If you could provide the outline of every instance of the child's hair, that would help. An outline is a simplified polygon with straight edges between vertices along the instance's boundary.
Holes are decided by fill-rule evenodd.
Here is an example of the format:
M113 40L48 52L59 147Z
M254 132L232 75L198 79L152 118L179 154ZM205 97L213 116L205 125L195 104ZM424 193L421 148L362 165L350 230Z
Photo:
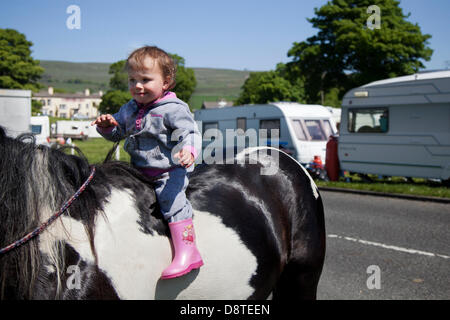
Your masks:
M175 83L176 71L176 65L172 58L163 50L155 46L145 46L140 48L133 51L129 56L126 62L125 67L126 71L143 69L144 65L144 59L148 57L152 58L153 60L157 62L162 72L163 77L170 80L169 81L170 84L168 90L174 89L176 82Z

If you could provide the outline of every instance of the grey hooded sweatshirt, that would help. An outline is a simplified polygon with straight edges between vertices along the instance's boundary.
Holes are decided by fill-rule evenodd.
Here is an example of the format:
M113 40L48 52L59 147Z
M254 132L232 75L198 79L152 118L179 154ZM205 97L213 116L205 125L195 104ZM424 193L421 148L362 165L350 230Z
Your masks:
M133 99L121 107L119 111L112 115L120 126L104 128L97 127L97 130L105 139L116 142L125 138L124 149L131 155L131 161L133 165L146 171L163 172L179 166L178 159L172 157L184 147L189 149L195 158L201 149L202 138L197 125L187 104L180 99L176 98L175 94L171 93L149 106L138 106L137 102ZM190 166L187 170L189 172L193 171L194 166Z

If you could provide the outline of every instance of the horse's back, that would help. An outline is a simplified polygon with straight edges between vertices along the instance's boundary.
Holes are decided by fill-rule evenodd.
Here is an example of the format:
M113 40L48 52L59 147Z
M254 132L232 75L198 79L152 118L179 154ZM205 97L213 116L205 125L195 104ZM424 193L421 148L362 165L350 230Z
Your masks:
M249 298L264 299L273 291L275 297L302 298L313 299L324 260L325 246L323 210L321 198L313 181L304 169L293 159L281 152L273 149L269 153L265 150L260 154L261 150L256 150L258 162L250 165L248 154L244 155L247 162L231 165L224 164L199 167L191 178L188 196L194 208L202 215L206 214L217 219L216 226L235 234L242 249L253 256L256 265L251 267L250 259L244 260L236 251L233 258L239 261L238 265L242 268L246 265L254 269L248 280L249 285L254 289ZM228 237L224 236L215 250L220 252L231 247ZM211 237L221 237L221 233L200 226L201 230ZM198 237L199 246L204 245L201 233ZM268 170L267 166L276 170Z

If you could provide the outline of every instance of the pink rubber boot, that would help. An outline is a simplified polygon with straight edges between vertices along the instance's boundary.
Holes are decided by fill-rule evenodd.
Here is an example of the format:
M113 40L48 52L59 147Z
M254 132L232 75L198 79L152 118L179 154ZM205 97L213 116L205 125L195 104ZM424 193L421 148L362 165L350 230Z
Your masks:
M168 279L178 277L188 273L189 272L194 269L200 268L203 264L203 262L195 243L195 234L192 219L177 221L178 222L169 223L169 228L171 233L173 248L174 246L175 255L171 265L164 270L161 277L163 279Z

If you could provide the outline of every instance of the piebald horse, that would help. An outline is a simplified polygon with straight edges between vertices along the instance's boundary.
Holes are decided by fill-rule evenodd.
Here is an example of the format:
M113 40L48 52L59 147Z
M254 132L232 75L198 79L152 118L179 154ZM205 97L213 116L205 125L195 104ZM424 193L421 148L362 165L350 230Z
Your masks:
M204 261L204 266L182 277L166 280L160 280L161 271L171 263L172 255L169 229L159 211L151 182L127 163L111 161L95 165L95 174L91 182L66 211L38 235L17 248L0 255L0 299L268 299L315 299L325 255L325 232L323 204L317 188L308 173L291 157L276 148L245 150L238 155L242 161L231 164L198 165L191 176L187 195L194 209L197 243ZM91 167L85 158L67 154L61 151L20 141L6 136L4 130L0 128L0 248L7 246L46 221L75 193L91 173ZM277 167L275 174L261 174L261 170L276 163Z

